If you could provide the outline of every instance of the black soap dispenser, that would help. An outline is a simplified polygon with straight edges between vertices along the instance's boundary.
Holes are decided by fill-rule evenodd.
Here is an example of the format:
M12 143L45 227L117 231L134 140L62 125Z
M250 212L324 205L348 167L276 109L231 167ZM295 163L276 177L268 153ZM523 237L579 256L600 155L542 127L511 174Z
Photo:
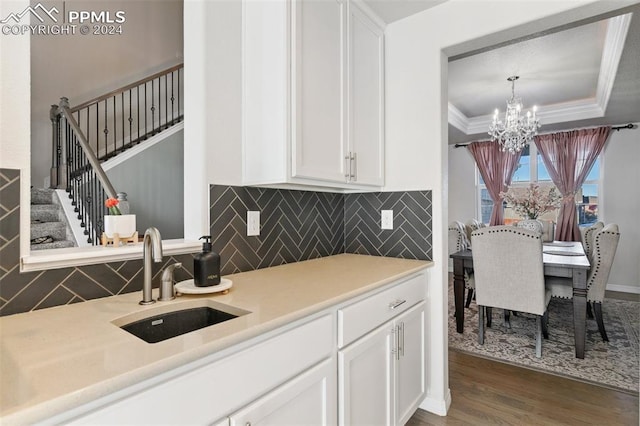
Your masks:
M203 236L199 239L205 239L202 252L197 254L194 259L194 283L196 287L204 287L217 285L221 282L220 271L220 256L216 253L212 251L211 236Z

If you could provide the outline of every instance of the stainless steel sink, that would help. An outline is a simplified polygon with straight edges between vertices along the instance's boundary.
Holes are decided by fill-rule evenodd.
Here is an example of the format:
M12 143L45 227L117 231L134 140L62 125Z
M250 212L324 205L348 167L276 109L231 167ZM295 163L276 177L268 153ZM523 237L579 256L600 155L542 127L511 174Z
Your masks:
M137 319L142 313L135 314L112 322L122 329L149 343L155 343L220 323L236 318L249 312L228 306L223 310L210 306L193 306L193 304L178 304L174 310L159 309L149 310L143 318Z

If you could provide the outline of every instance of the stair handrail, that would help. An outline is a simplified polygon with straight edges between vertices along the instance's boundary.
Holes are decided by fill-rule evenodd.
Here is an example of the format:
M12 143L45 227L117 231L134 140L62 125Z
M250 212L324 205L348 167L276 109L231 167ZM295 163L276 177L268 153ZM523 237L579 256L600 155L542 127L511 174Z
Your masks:
M141 85L151 81L171 72L176 71L184 67L184 63L180 63L139 80L135 82L121 87L110 92L97 97L82 103L70 109L70 113L74 113L82 109L122 93Z
M180 63L72 107L66 97L61 98L59 104L51 106L50 114L53 148L50 187L64 189L68 192L80 220L90 243L96 243L101 236L103 228L103 215L107 213L100 199L119 197L100 163L135 146L184 120L184 105L181 101L181 95L184 91L184 64Z
M91 166L103 186L105 191L110 198L117 198L117 194L111 182L104 171L99 161L88 144L86 137L75 119L69 106L67 98L62 98L59 107L60 114L63 115L76 134L78 141L84 152ZM67 157L64 155L63 159Z

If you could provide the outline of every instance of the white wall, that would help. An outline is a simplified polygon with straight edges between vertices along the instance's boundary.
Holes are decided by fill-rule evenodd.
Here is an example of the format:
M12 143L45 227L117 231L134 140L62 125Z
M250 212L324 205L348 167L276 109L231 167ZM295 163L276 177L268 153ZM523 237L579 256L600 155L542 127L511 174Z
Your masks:
M477 197L475 183L475 163L473 158L468 149L463 147L455 148L451 145L448 147L449 157L449 202L448 223L455 220L465 222L470 219L477 217Z
M640 293L640 229L637 225L637 213L640 209L640 191L636 188L640 181L640 170L637 166L637 160L640 156L640 130L624 130L612 133L603 153L602 170L602 196L600 205L601 219L606 223L616 223L620 226L621 236L612 270L609 279L608 289L618 291ZM475 216L476 209L475 164L467 149L449 147L449 173L449 221L466 219Z
M111 0L81 0L66 3L68 10L89 10L124 11L126 19L122 26L122 34L104 35L71 35L67 36L39 35L31 37L31 136L32 142L31 172L33 186L42 187L51 167L51 123L49 117L50 105L59 103L61 96L67 96L73 106L133 82L183 61L183 0L141 1Z
M638 218L640 210L640 169L637 164L640 157L640 129L613 132L605 148L602 171L603 175L602 220L606 223L615 223L619 225L621 235L609 279L607 289L612 290L640 293L640 228ZM635 123L637 127L640 123Z
M141 234L152 225L160 231L162 239L183 239L184 230L183 226L184 198L184 130L177 130L180 124L174 128L154 137L162 140L134 154L123 162L108 169L105 162L105 172L115 188L126 188L127 197L130 207L130 213L136 214L136 222L137 230ZM186 200L190 198L188 193Z

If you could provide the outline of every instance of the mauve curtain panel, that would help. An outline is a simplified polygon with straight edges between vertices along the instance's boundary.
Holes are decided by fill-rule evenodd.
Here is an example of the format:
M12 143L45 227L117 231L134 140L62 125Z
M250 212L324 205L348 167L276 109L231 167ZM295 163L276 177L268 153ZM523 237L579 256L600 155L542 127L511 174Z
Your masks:
M602 150L611 131L611 127L598 127L600 128L585 129L535 136L534 141L552 180L563 196L558 217L555 235L555 240L562 241L581 241L581 236L578 225L575 195L579 191L596 159Z

